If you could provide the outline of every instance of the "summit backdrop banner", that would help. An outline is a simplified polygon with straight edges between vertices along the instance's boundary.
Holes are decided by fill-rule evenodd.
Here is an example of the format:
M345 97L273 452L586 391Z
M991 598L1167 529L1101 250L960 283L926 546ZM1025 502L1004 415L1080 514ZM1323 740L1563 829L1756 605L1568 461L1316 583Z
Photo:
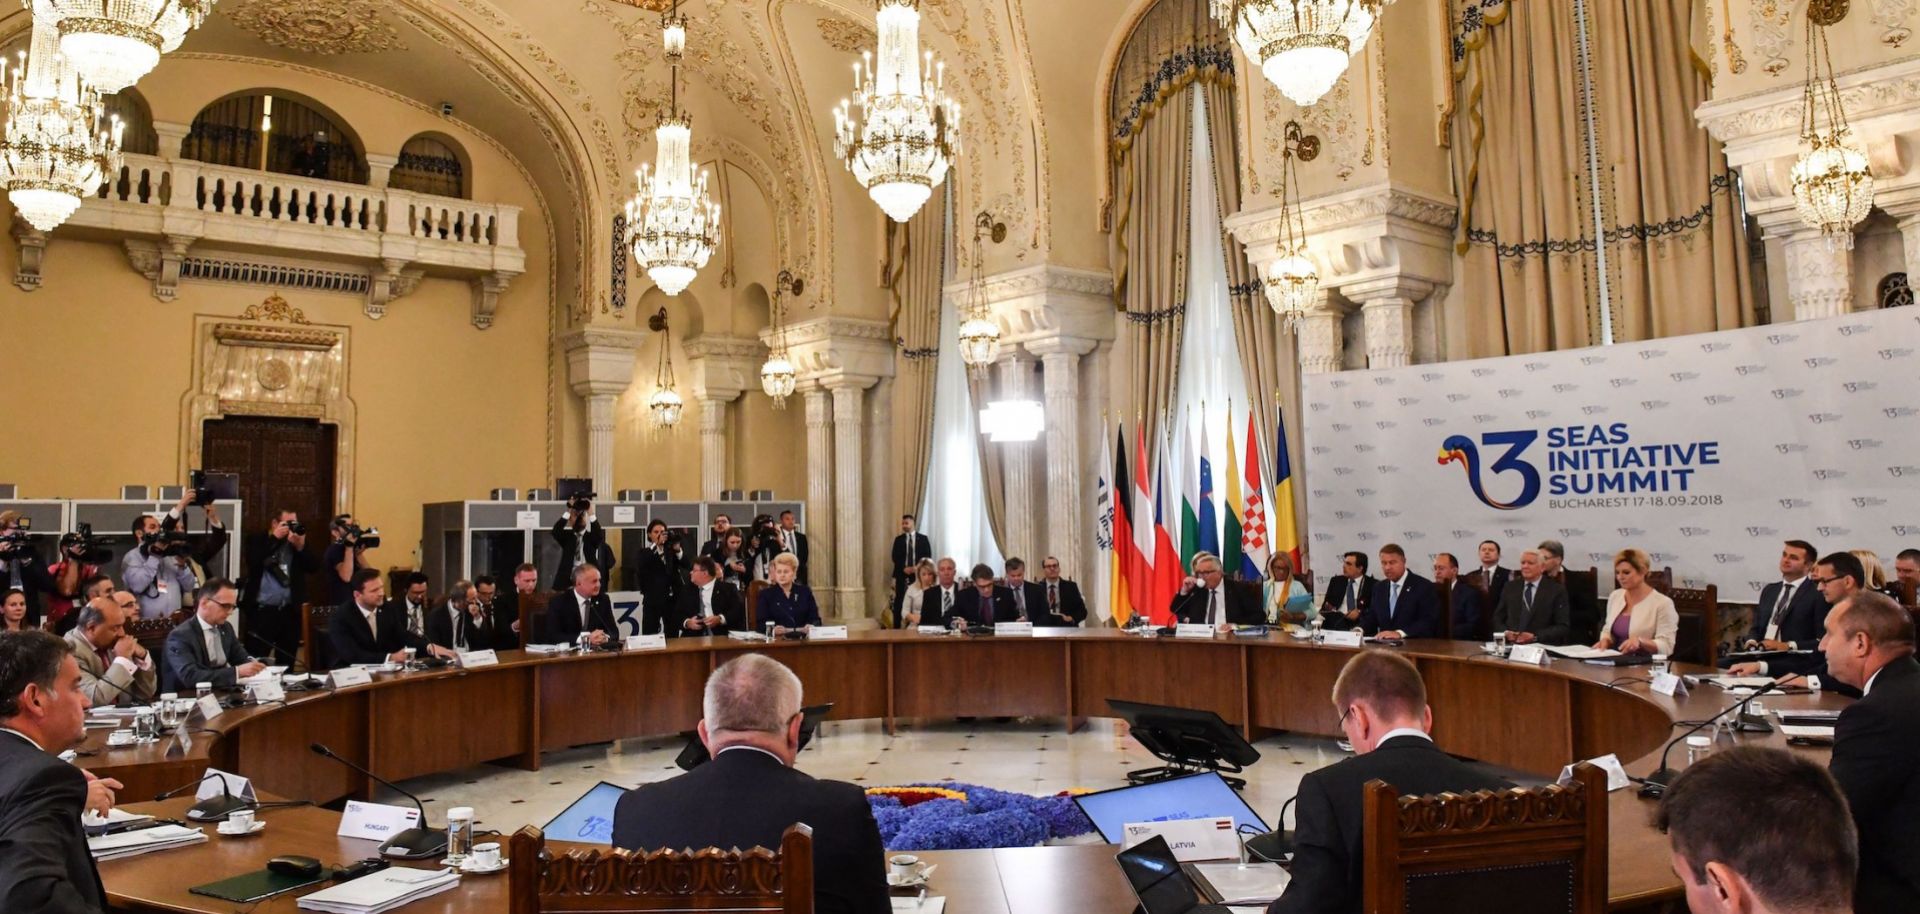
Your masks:
M1479 540L1494 539L1504 547L1503 566L1516 567L1520 550L1551 538L1565 543L1569 568L1601 568L1600 594L1612 590L1611 558L1620 548L1640 547L1684 585L1717 584L1723 601L1749 602L1774 579L1782 539L1808 539L1821 553L1860 548L1875 550L1890 572L1896 551L1920 546L1920 307L1901 307L1841 317L1563 352L1307 376L1305 439L1313 570L1324 582L1346 550L1375 554L1388 541L1402 544L1416 573L1430 575L1432 554L1450 551L1471 571Z

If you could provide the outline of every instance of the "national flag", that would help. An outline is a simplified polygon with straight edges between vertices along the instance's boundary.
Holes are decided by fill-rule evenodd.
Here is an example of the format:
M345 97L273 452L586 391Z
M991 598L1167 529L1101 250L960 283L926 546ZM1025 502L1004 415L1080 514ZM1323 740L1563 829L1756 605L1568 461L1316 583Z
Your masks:
M1128 512L1135 549L1135 558L1128 582L1129 600L1134 612L1151 619L1154 590L1155 537L1156 519L1151 463L1148 458L1147 439L1143 422L1136 430L1135 488L1133 494L1133 510Z
M1274 456L1272 514L1274 521L1271 529L1270 548L1275 552L1288 553L1296 570L1300 568L1300 542L1295 520L1294 500L1284 422L1284 412L1279 411L1276 420L1276 445Z
M1211 438L1203 409L1200 423L1198 517L1198 546L1195 552L1204 551L1220 557L1221 545L1218 517L1214 503L1214 487L1210 452ZM1191 556L1187 565L1191 568ZM1228 566L1222 565L1223 573Z
M1246 436L1246 458L1244 475L1247 497L1242 515L1244 519L1240 536L1241 566L1246 580L1262 580L1266 571L1270 555L1267 535L1268 527L1263 493L1264 479L1260 471L1259 449L1254 416L1250 410ZM1236 487L1230 487L1230 493L1237 491ZM1229 434L1229 445L1233 437ZM1229 495L1236 500L1237 495Z
M1177 421L1166 434L1169 444L1167 470L1179 495L1177 526L1170 526L1168 531L1179 557L1181 569L1190 568L1193 557L1201 541L1200 529L1198 476L1194 467L1189 414L1184 404L1180 410Z
M1260 580L1259 569L1248 571L1243 550L1244 533L1241 519L1244 515L1233 431L1232 411L1229 407L1226 425L1226 459L1223 465L1226 487L1223 515L1224 527L1221 537L1221 557L1223 571L1230 575L1238 573L1242 580Z
M1117 431L1118 450L1113 454L1114 532L1112 564L1113 580L1109 611L1116 624L1123 625L1133 616L1131 593L1135 593L1139 557L1130 517L1131 512L1128 503L1133 491L1127 468L1123 421Z
M1167 490L1168 461L1164 436L1160 446L1161 452L1155 474L1154 525L1154 545L1152 575L1153 583L1149 617L1162 626L1174 624L1170 610L1172 600L1185 573L1169 531L1165 510L1172 496Z
M1093 572L1093 612L1103 622L1112 615L1111 594L1114 579L1116 518L1112 487L1109 478L1112 469L1111 448L1106 436L1104 417L1101 435L1102 445L1094 503L1096 521L1095 538L1096 551Z

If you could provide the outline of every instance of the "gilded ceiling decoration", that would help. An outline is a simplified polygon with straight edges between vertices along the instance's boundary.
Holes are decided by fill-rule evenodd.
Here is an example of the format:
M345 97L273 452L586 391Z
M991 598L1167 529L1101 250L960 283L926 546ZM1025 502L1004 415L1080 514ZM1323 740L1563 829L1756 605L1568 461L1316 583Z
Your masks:
M381 8L370 0L249 0L241 5L225 8L235 24L272 45L310 53L325 54L368 53L407 48L393 27L378 15Z
M864 26L841 19L833 18L820 18L817 23L821 37L827 45L841 53L858 53L863 50L873 47L877 39L873 30Z

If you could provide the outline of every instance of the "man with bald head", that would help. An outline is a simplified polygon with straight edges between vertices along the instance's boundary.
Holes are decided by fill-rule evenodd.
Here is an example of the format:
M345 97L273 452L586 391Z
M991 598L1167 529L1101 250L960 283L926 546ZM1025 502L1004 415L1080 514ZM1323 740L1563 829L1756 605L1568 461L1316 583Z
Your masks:
M1820 644L1830 677L1860 690L1864 696L1842 711L1836 723L1830 770L1846 798L1859 834L1860 864L1855 899L1856 911L1920 911L1920 800L1920 682L1920 664L1914 660L1915 632L1912 616L1893 600L1878 592L1862 590L1849 595L1829 612Z
M132 592L123 590L91 600L77 612L75 627L66 634L81 673L83 691L93 706L124 706L150 703L157 693L158 679L157 666L145 647L125 632L125 622L139 617L139 604Z
M1518 644L1541 643L1554 646L1569 643L1572 636L1569 599L1565 586L1545 575L1546 564L1539 549L1529 549L1521 555L1519 577L1508 581L1500 596L1493 618L1493 631L1506 633L1509 641Z

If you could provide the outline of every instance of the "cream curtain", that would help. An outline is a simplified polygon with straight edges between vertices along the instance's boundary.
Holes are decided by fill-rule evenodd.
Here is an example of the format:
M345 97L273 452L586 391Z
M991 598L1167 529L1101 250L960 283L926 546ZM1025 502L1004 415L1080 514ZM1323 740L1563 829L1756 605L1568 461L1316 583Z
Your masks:
M1693 122L1692 109L1707 96L1706 78L1692 62L1693 5L1661 0L1595 0L1588 4L1596 168L1590 168L1575 4L1466 0L1456 11L1453 48L1458 109L1453 138L1454 169L1462 200L1461 282L1478 293L1463 300L1467 356L1478 357L1595 345L1603 341L1603 323L1610 318L1615 341L1743 326L1751 321L1744 227L1720 145ZM1600 249L1607 250L1606 284L1612 313L1602 315ZM1604 230L1595 232L1595 206Z
M884 278L891 302L890 318L896 343L896 372L893 388L893 414L890 454L895 479L903 480L902 503L894 513L912 513L923 503L931 454L936 368L939 351L940 312L946 275L947 193L937 193L907 224L886 220Z

